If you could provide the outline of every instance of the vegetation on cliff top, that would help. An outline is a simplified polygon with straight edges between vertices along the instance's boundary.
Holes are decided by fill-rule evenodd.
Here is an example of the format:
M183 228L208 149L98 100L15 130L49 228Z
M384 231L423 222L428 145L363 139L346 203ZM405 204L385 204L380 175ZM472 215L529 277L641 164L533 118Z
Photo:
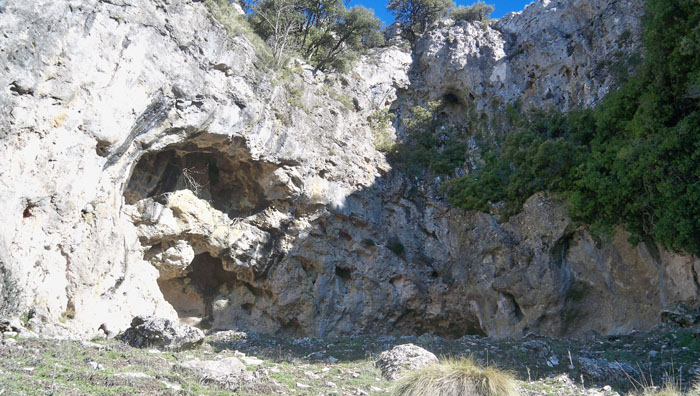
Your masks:
M345 3L339 0L260 0L255 2L244 1L242 5L248 16L247 21L255 32L268 44L271 55L268 63L275 68L283 66L289 57L297 56L311 63L318 70L334 69L342 71L346 70L353 59L365 50L383 43L383 36L381 30L381 22L374 15L373 10L360 6L346 8ZM207 5L219 20L223 15L226 20L236 19L234 25L246 24L245 17L236 15L228 0L207 0Z
M360 6L346 7L346 2L339 0L238 0L246 15L240 15L231 4L235 0L205 0L206 4L215 18L222 22L230 34L236 35L244 33L255 43L259 54L268 65L277 68L285 65L289 57L296 56L309 62L318 70L330 70L347 71L352 61L368 49L384 44L382 24L371 9ZM436 21L448 15L457 20L486 21L494 8L480 1L470 6L456 7L452 0L390 0L387 7L402 25L404 34L410 41L421 35ZM261 40L268 44L264 49L260 44ZM251 29L256 33L256 38L249 34Z

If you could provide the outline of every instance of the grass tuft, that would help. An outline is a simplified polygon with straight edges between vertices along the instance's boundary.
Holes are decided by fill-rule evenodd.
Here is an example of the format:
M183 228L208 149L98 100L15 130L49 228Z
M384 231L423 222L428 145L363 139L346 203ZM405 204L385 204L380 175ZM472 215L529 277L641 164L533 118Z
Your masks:
M652 386L644 388L640 393L630 393L630 396L684 396L684 394L675 384L671 382L667 382L663 387L656 387Z
M392 396L453 396L457 395L468 396L519 396L519 390L515 379L508 373L492 367L484 367L475 363L471 357L458 360L452 359L429 365L421 369L410 372L400 378L392 393Z

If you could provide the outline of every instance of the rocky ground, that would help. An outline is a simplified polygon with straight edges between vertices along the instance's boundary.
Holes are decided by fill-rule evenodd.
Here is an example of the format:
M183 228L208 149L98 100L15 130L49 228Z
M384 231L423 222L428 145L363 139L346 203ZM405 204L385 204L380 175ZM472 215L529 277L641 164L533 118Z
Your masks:
M392 385L374 365L379 353L395 346L410 343L423 347L439 357L472 355L478 362L513 372L519 380L523 395L588 395L595 396L623 394L653 384L661 384L670 378L684 388L689 386L700 371L700 333L697 329L666 326L649 333L639 333L623 336L592 336L586 339L556 339L534 336L518 340L499 340L473 336L450 340L428 335L418 337L396 336L286 339L249 332L221 332L208 335L200 346L190 350L172 351L135 348L115 339L96 339L91 342L26 338L6 332L0 346L0 395L222 395L227 394L248 395L374 395L389 394Z

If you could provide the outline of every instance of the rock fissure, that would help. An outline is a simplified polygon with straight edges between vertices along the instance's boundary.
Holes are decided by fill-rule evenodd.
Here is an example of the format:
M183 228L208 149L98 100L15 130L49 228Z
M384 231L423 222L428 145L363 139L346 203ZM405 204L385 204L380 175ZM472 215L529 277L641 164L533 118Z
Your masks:
M160 97L153 100L135 121L129 133L124 140L112 153L105 164L105 168L114 164L128 149L136 138L148 132L159 125L167 119L168 113L172 107L172 102L164 97Z

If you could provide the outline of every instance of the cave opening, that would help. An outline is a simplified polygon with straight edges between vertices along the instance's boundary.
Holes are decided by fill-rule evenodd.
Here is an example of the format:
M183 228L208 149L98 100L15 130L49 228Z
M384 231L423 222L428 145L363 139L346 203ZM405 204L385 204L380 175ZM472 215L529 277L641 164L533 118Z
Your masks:
M221 143L204 145L191 141L168 146L162 150L148 153L142 156L134 168L123 193L126 203L131 205L145 198L185 189L191 190L198 198L208 201L214 208L226 214L231 218L252 216L269 206L262 183L278 167L268 163L251 160L245 149L232 150Z
M442 104L440 114L443 118L446 124L450 124L456 126L467 125L468 119L469 108L473 101L473 98L470 93L469 96L455 88L447 88L440 99Z
M441 318L426 322L422 318L425 313L408 309L394 320L393 328L404 334L420 334L431 333L449 339L457 339L466 335L474 335L486 338L487 334L482 328L477 318L468 318L466 317L455 320L455 318Z
M460 105L463 103L462 102L455 92L448 92L443 96L443 100L445 104L450 105Z
M207 253L202 253L195 256L191 263L186 269L186 275L179 277L164 279L158 279L158 284L166 301L172 305L182 322L204 328L210 327L212 320L212 301L222 291L222 287L227 288L233 287L239 282L235 274L225 270L220 259L214 257Z
M256 216L269 207L273 198L268 198L269 189L274 178L273 173L281 166L253 159L244 139L205 133L201 133L185 141L169 145L142 155L133 167L123 189L123 197L126 205L133 205L144 199L188 189L201 201L205 201L212 207L222 212L235 222L243 218ZM241 317L246 318L257 314L254 304L259 295L265 298L264 291L238 278L236 273L228 270L220 256L227 254L226 246L209 246L208 235L191 235L185 230L182 234L160 236L153 238L140 238L144 246L144 258L160 271L157 282L165 301L173 307L181 322L203 328L215 326L232 326L239 323ZM214 229L232 226L215 215L211 221L222 221L223 224L209 224Z

